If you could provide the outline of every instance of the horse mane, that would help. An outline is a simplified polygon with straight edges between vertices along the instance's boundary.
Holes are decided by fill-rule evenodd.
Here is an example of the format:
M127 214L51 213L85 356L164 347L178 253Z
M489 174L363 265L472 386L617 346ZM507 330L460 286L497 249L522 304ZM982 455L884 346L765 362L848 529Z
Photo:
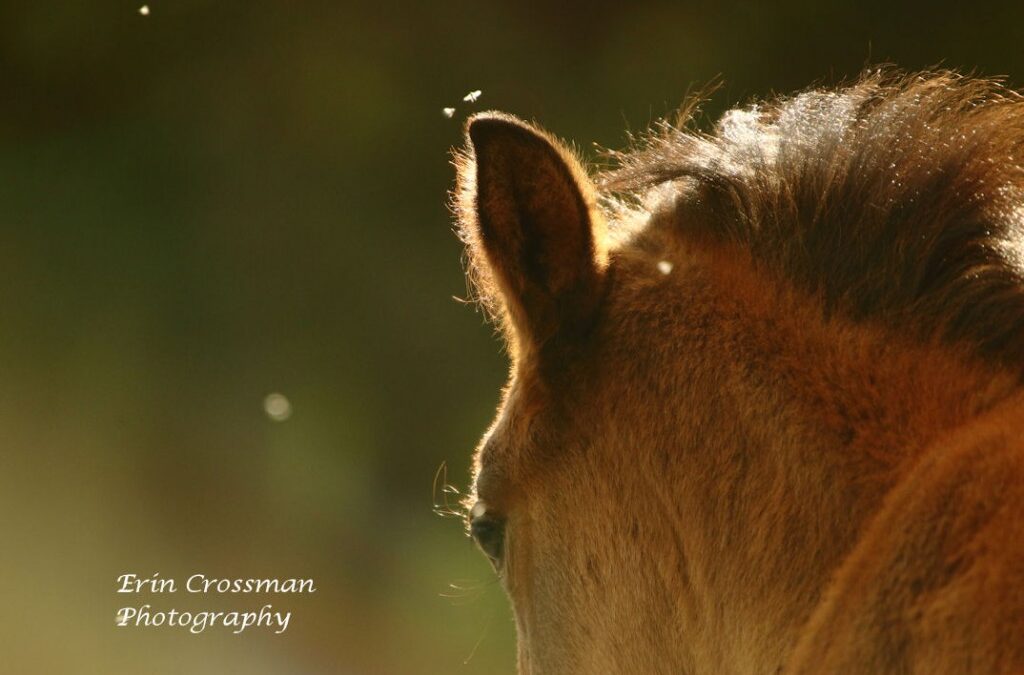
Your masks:
M733 241L749 251L753 261L822 298L827 315L838 311L857 320L877 320L927 339L936 338L969 345L972 352L1024 373L1024 98L995 80L966 77L949 71L905 75L882 71L869 72L850 84L757 103L726 113L709 134L692 129L694 101L685 106L681 123L661 123L630 152L613 153L617 166L597 177L607 203L659 214L697 205L704 218L676 218L684 231Z

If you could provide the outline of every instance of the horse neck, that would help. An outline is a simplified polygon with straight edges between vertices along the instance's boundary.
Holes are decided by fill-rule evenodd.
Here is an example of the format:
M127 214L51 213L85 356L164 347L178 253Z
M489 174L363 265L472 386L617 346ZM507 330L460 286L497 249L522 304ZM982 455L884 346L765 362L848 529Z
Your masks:
M659 481L677 505L675 526L686 543L688 587L702 624L686 626L691 635L706 635L703 654L710 667L761 670L765 662L780 661L834 572L885 495L914 464L936 436L984 412L1018 388L1018 378L987 366L962 351L934 342L924 345L880 324L826 318L814 299L758 272L734 251L710 252L701 270L700 289L715 289L702 299L698 290L688 299L694 324L705 326L715 339L700 339L704 352L695 368L707 379L719 382L728 400L706 402L700 427L702 451L687 458L671 481ZM730 654L717 652L723 634L731 636Z
M877 465L880 470L900 472L937 436L972 419L1019 389L1019 377L973 355L968 345L947 345L937 338L922 338L913 334L913 318L903 329L880 319L851 320L838 311L826 318L819 299L795 289L791 283L759 270L741 255L719 248L710 252L708 263L718 289L717 308L742 319L730 323L740 342L750 347L751 357L775 377L774 389L804 421L823 431L831 446L837 445L861 478L866 465Z

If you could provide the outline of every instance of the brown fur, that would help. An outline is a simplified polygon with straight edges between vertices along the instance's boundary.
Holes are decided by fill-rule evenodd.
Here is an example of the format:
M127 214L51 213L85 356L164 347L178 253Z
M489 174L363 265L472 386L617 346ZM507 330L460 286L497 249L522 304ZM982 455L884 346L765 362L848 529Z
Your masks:
M1024 101L991 83L941 74L901 78L873 75L838 91L817 91L728 114L712 136L666 127L599 181L606 192L599 195L576 160L551 137L508 116L485 115L470 121L468 148L459 157L458 215L480 295L502 321L512 349L512 374L499 413L477 453L474 515L504 528L504 548L497 565L516 612L521 673L1007 673L1024 671L1024 394L1023 172L1016 160L1024 146Z

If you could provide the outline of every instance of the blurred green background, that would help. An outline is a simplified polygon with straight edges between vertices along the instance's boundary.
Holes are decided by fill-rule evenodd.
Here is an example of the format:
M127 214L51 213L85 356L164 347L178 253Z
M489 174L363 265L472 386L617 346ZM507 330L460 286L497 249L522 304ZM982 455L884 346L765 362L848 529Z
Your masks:
M448 153L470 111L497 107L539 121L592 155L594 142L613 148L679 103L688 89L722 75L726 85L707 109L713 115L727 104L855 74L869 60L917 68L940 63L1021 79L1024 5L853 3L587 3L493 2L399 3L150 1L147 17L136 2L0 2L0 503L3 672L17 673L512 673L515 632L502 590L455 520L432 514L433 475L447 461L450 482L464 488L471 449L490 419L507 368L492 331L472 308L451 299L466 292L446 200L452 177ZM268 602L295 613L287 633L116 628L113 613L120 606L150 603L156 608L247 609ZM222 577L314 577L319 591L310 597L116 595L115 576L126 572L182 579L195 571ZM262 405L270 392L284 393L294 408L287 422L270 420ZM484 92L475 106L460 99L475 88Z

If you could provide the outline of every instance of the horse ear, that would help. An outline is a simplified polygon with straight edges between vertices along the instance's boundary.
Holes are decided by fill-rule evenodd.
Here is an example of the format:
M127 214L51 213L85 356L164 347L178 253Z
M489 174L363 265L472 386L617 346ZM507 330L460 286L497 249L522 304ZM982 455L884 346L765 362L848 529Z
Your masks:
M550 341L577 335L590 326L600 298L605 260L600 214L595 206L594 188L572 154L544 133L511 116L491 112L470 118L467 129L469 151L460 169L461 217L464 236L470 245L471 261L500 298L515 347L538 350Z

